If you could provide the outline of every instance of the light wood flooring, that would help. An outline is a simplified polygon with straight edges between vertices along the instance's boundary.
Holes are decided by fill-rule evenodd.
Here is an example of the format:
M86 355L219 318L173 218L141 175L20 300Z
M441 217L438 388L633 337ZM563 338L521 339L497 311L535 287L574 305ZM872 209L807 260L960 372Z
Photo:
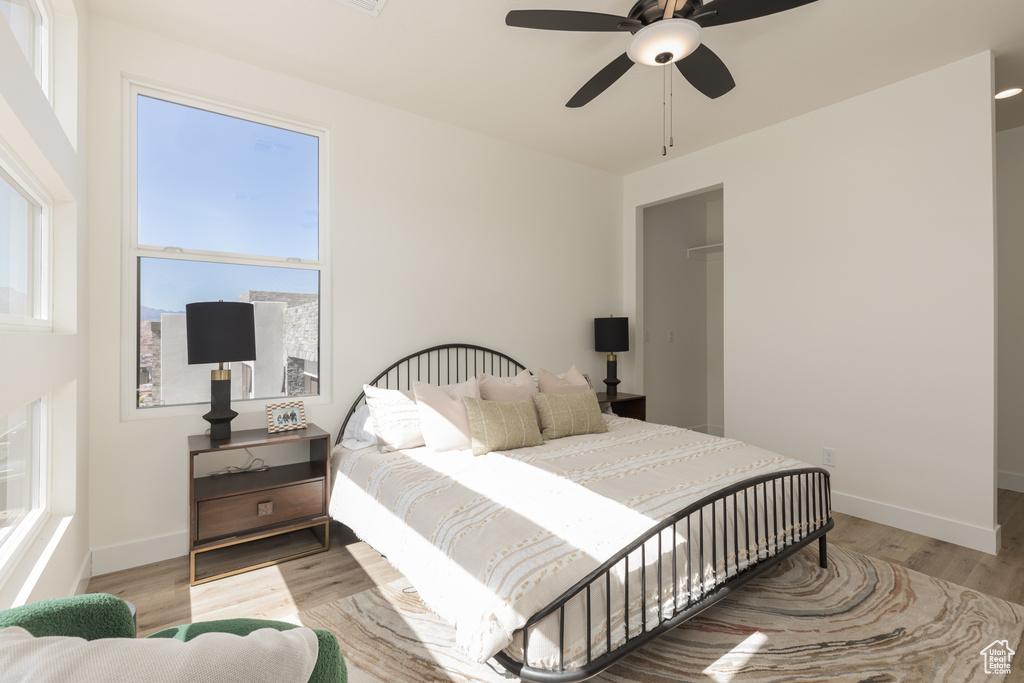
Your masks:
M112 593L137 604L139 636L182 623L235 617L282 618L308 608L352 595L400 576L383 557L367 545L356 540L346 528L336 524L331 529L332 543L330 551L193 587L189 586L187 556L92 578L87 591ZM839 513L833 514L837 527L827 536L830 542L1019 604L1024 604L1024 494L1003 490L999 492L998 518L1002 528L1002 552L995 556Z

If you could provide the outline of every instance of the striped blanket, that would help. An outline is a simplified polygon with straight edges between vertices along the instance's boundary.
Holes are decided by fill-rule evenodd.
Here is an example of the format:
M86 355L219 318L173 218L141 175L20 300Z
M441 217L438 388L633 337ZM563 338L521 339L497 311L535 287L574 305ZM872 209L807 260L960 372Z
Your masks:
M731 439L725 439L683 429L605 415L608 433L562 438L534 447L473 457L468 451L436 453L424 447L381 454L374 446L353 451L339 446L333 454L334 482L330 513L383 555L415 586L426 605L456 628L457 644L481 663L503 649L521 660L521 644L514 633L534 614L660 520L715 491L754 476L806 466L801 462ZM719 549L717 558L707 551L705 566L688 569L696 587L712 566L742 566L758 552L763 556L769 540L767 528L761 536L755 533L746 549ZM556 666L558 644L531 637L529 659L532 666ZM586 648L582 633L570 634L565 651L568 664ZM647 554L648 562L657 562L656 552Z

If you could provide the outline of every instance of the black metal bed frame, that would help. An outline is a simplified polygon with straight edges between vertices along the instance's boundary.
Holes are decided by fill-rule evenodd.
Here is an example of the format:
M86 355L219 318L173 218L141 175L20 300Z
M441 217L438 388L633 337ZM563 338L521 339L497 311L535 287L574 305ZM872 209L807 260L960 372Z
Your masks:
M660 521L534 615L521 629L524 662L502 651L493 658L513 676L540 683L572 683L594 677L637 648L699 614L817 539L820 567L827 567L826 533L835 526L831 518L830 475L825 469L809 467L766 474L742 481L710 494ZM368 384L386 388L411 389L413 380L437 384L462 382L482 372L503 376L515 375L526 367L503 353L470 344L444 344L413 353L391 365ZM566 608L574 599L585 603L586 660L579 666L565 666ZM529 666L529 641L539 627L552 618L558 622L558 668ZM639 624L630 629L631 602L629 598L631 557L639 561L640 585ZM622 623L613 637L613 626L619 614L612 611L612 574L623 575ZM657 623L649 628L647 574L657 571ZM711 521L711 571L705 571L705 519ZM340 443L347 423L366 398L362 391L346 416L335 443ZM604 615L592 614L593 592L604 590ZM656 570L647 565L648 546L657 547ZM670 564L671 587L666 588L664 578L665 562ZM693 560L697 559L701 580L694 582ZM685 562L680 562L680 540L685 537ZM671 590L670 614L666 615L666 591ZM595 656L594 645L600 641L606 651ZM670 550L663 549L665 535L673 540ZM695 518L697 531L696 546L692 541ZM685 535L678 531L685 523ZM741 568L741 555L747 564Z
M522 629L524 660L528 659L530 635L544 620L556 614L559 637L559 665L557 670L530 666L501 651L494 658L511 673L529 681L569 683L595 676L635 649L693 617L817 539L819 543L819 565L827 568L826 533L835 526L830 514L829 473L821 468L801 468L750 478L713 493L660 521L528 620ZM585 598L587 651L585 664L569 669L565 668L565 613L568 603L581 597ZM604 588L607 597L611 593L611 575L618 567L624 576L623 627L625 642L612 649L612 601L606 598L603 618L595 619L591 609L593 591ZM630 558L640 554L640 623L638 633L630 634ZM648 578L647 546L657 544L657 625L648 629ZM706 515L711 519L711 587L705 587L706 579L698 582L699 598L694 600L693 561L697 559L702 577L706 578L704 524ZM680 576L679 545L674 542L669 552L663 552L663 536L671 529L671 539L678 538L678 527L684 525L686 542L685 579ZM663 597L665 593L663 562L668 553L671 558L672 615L665 616ZM594 657L592 648L602 625L607 648L604 654ZM699 532L695 551L691 537L694 515ZM717 569L720 547L725 561L721 570ZM744 511L753 509L753 519L739 512L741 504ZM745 554L749 564L741 570L740 557ZM762 552L759 541L762 531L767 545ZM730 572L729 560L730 540L733 553L733 565ZM687 590L679 591L684 580ZM787 518L787 479L789 489ZM731 525L728 510L733 512Z
M461 343L453 343L434 346L411 354L395 362L367 384L371 386L402 390L412 390L414 381L438 384L449 384L463 382L484 372L497 376L511 376L523 371L526 367L505 354L477 345ZM334 444L340 444L347 424L358 408L365 403L365 393L361 392L347 413Z

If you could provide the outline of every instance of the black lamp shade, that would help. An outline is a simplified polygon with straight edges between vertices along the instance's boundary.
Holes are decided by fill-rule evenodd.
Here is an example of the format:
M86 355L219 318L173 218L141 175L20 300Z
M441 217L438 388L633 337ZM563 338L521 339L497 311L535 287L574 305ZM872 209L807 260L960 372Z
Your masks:
M629 350L628 333L628 317L605 317L594 319L595 345L595 351L600 352L615 353Z
M186 304L186 324L188 364L222 363L235 361L252 360L256 359L254 313L254 306L250 303L219 301Z

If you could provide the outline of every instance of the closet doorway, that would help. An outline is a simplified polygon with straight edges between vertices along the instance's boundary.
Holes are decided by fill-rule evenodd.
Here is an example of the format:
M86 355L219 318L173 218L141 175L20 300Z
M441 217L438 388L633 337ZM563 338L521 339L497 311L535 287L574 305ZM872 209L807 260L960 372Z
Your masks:
M643 209L643 294L644 392L647 397L647 419L653 422L678 426L718 436L724 436L723 279L724 268L723 191L717 189Z

